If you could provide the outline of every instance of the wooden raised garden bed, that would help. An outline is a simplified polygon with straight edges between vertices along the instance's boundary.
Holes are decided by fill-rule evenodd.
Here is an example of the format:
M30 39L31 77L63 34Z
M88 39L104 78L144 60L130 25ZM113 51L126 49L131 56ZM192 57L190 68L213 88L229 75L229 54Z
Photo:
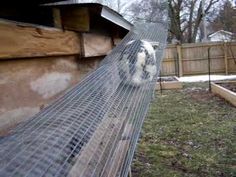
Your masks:
M174 89L179 89L183 88L182 82L179 81L177 77L173 76L174 77L162 77L161 79L159 78L156 86L156 90L165 89L163 90Z
M220 96L232 104L236 107L236 81L220 81L222 82L211 83L212 88L212 92Z

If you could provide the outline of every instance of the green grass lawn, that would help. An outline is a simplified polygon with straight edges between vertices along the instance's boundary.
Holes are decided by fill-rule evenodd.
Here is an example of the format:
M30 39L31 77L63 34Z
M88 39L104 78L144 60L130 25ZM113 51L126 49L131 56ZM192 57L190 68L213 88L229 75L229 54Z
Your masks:
M232 176L236 177L236 108L232 106L223 100L207 91L207 83L197 83L193 84L185 84L183 90L163 91L161 95L160 92L156 92L156 97L151 106L148 116L145 121L143 126L141 135L132 166L132 175L135 177L196 177L228 177Z

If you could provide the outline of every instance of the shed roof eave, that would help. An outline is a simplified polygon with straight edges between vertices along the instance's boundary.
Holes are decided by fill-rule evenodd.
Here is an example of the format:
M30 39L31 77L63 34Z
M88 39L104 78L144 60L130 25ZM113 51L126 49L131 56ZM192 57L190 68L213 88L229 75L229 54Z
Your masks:
M122 17L120 14L105 6L103 6L101 14L102 17L106 19L119 26L120 26L125 29L129 30L131 29L133 25Z
M131 29L133 25L123 17L123 16L113 9L110 8L110 7L103 5L105 4L99 3L92 3L78 2L74 0L69 0L67 1L62 1L54 3L43 4L42 6L55 6L72 5L77 5L94 4L100 5L102 6L101 17L102 17L119 26L127 30L129 30Z

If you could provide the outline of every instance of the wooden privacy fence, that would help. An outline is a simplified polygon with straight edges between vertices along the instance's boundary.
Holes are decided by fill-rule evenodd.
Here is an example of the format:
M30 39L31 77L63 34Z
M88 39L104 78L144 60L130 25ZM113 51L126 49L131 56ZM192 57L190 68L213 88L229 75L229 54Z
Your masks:
M188 75L203 74L207 74L209 71L209 67L212 74L222 73L227 74L231 74L236 73L236 42L214 42L210 43L198 43L184 44L178 45L172 44L168 45L166 49L164 54L164 58L162 63L161 76L170 75L183 76ZM208 62L210 64L210 68L209 66Z

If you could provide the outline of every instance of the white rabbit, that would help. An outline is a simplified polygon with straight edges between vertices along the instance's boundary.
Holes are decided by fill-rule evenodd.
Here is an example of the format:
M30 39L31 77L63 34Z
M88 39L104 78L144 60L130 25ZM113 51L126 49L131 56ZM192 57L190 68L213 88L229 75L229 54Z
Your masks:
M122 53L119 62L119 73L120 77L125 84L127 84L135 86L139 86L147 82L149 82L153 80L153 78L157 73L155 50L159 45L159 43L153 43L143 40L132 40L126 44L125 48Z

